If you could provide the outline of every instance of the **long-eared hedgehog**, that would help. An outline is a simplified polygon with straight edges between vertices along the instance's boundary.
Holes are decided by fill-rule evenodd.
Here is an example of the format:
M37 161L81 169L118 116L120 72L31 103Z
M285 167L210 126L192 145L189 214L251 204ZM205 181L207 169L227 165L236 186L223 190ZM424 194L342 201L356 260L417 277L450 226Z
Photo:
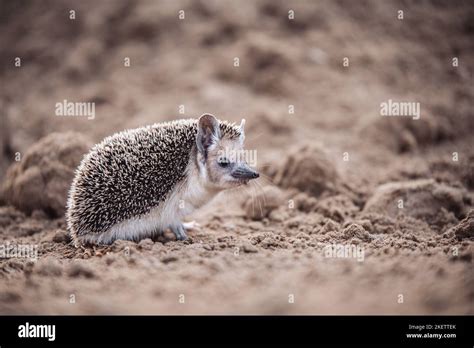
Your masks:
M251 169L241 156L231 155L243 151L245 119L239 126L224 121L220 121L210 114L204 114L198 119L178 120L120 132L106 138L94 147L84 158L78 168L69 193L66 216L68 229L76 246L89 243L96 244L111 244L115 239L138 240L156 235L170 228L179 240L186 239L185 229L192 227L181 222L184 217L206 203L220 191L241 185L259 176L255 170Z

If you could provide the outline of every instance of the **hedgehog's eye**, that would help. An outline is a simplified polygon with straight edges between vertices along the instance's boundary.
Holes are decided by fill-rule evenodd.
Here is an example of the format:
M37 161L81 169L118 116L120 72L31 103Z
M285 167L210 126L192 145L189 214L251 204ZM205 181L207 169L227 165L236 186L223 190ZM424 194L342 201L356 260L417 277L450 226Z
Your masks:
M218 162L219 166L225 168L229 166L230 165L230 161L226 158L219 158Z

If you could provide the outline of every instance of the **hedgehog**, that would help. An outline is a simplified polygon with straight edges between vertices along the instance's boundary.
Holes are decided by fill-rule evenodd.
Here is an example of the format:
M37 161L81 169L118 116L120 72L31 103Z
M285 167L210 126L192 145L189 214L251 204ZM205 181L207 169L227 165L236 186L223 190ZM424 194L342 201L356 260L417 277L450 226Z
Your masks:
M91 149L78 166L69 193L66 213L67 227L72 240L76 247L87 244L110 244L118 239L136 241L146 238L152 238L170 229L179 241L187 239L186 231L196 227L193 223L183 223L182 219L211 200L219 192L246 184L251 180L259 177L259 173L248 165L242 156L231 155L243 152L245 119L239 125L219 120L210 114L204 114L198 119L185 119L166 122L120 132L106 138Z

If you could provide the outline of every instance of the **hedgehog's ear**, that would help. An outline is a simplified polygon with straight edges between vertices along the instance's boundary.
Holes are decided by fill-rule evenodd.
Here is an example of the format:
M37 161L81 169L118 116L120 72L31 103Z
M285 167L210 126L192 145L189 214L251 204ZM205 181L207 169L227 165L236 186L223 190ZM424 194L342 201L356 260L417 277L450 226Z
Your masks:
M217 143L220 137L220 131L219 122L213 115L209 114L203 114L198 121L198 129L196 141L198 150L205 156L210 146Z

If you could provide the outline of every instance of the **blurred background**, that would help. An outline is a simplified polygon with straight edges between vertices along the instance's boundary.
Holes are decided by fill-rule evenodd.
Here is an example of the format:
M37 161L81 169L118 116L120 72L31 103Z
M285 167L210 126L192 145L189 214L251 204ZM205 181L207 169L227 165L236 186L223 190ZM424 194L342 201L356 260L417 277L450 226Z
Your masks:
M3 152L23 152L34 142L51 132L73 130L87 134L94 142L116 131L170 119L194 117L208 111L223 119L238 121L243 117L248 119L250 145L261 148L261 156L270 160L283 149L296 143L318 140L339 151L355 146L366 146L356 156L366 156L373 146L386 145L393 152L415 150L424 145L472 134L472 88L474 9L470 1L244 1L87 1L1 1L0 37L2 43L0 72L3 86L0 93ZM389 99L420 102L422 111L421 121L400 125L403 121L390 122L380 118L380 103ZM94 101L96 106L96 119L55 117L55 103L64 101ZM452 67L452 57L459 58L459 67ZM15 67L15 57L21 57L21 67ZM343 58L348 58L349 66L343 67ZM7 155L1 162L8 162L12 157ZM130 68L124 65L126 57L130 62ZM233 67L237 56L240 67ZM403 20L399 19L399 10L403 11ZM291 104L295 113L288 113ZM76 19L70 19L72 10ZM362 144L354 144L362 138Z

